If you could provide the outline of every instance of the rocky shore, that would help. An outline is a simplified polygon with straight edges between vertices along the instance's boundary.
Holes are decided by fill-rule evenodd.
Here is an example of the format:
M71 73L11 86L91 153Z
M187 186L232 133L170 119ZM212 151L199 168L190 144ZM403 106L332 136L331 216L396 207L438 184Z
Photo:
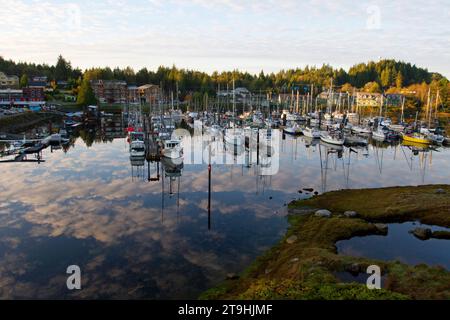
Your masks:
M417 221L426 224L450 228L450 185L430 185L429 186L335 191L289 204L289 219L290 227L285 236L278 244L259 258L242 274L228 279L218 286L207 291L201 295L199 299L450 299L450 272L442 267L421 264L414 266L395 261L381 261L338 254L335 245L337 241L349 239L353 237L388 233L388 223L398 222ZM384 284L381 290L369 290L365 284L354 282L343 282L337 275L341 273L366 274L367 267L374 264L380 266ZM445 231L436 231L417 228L410 231L411 235L423 240L431 238L448 239L449 233Z

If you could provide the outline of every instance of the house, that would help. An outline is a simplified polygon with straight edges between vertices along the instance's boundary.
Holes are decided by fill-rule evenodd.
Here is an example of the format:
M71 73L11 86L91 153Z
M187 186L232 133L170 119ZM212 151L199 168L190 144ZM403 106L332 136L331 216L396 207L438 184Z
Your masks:
M100 103L117 104L123 104L127 102L128 96L128 89L126 81L112 80L91 80L90 83L95 95L97 99Z
M0 87L7 88L17 88L19 85L19 77L14 75L13 76L9 76L2 72L0 72Z
M162 95L160 87L157 85L149 84L148 84L138 87L139 96L144 103L148 103L153 104L157 103L162 99Z

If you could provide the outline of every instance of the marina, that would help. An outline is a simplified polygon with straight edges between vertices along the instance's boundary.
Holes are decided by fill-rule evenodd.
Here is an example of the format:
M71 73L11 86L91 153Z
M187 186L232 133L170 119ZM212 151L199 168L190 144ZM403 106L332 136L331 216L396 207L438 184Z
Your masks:
M1 224L0 271L7 277L0 291L3 298L171 298L190 299L244 269L257 257L277 242L287 229L287 203L335 190L450 183L450 176L441 173L450 171L450 149L444 145L398 138L380 139L351 129L340 120L329 117L326 123L318 113L317 125L311 125L311 117L292 119L302 134L288 135L282 124L284 119L269 115L282 126L274 126L272 121L258 121L265 116L259 115L246 124L221 113L186 113L176 119L169 112L146 114L137 106L119 113L99 114L95 117L84 115L78 119L52 124L52 128L59 128L58 133L51 133L46 125L18 134L24 139L2 140L0 190L3 196ZM62 290L55 270L75 261L86 273L85 290L73 293ZM43 138L30 139L38 132ZM14 272L19 267L21 274Z

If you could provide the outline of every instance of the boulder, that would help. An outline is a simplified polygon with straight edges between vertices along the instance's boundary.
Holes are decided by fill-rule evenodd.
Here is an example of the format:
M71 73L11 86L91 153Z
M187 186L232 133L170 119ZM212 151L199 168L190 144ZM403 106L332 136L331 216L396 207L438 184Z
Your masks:
M297 215L303 215L315 213L317 210L318 209L306 208L288 208L288 214Z
M358 213L355 211L345 211L344 214L344 216L349 218L353 218L358 216Z
M428 228L422 228L418 227L410 231L415 237L421 240L427 240L431 238L432 234L432 230Z
M227 280L235 280L239 279L239 276L233 273L228 273L226 277Z
M388 225L380 223L376 223L375 226L379 232L381 232L383 234L387 234L388 232Z
M292 244L296 242L298 238L296 237L298 236L293 235L289 237L286 239L286 241L288 244Z
M329 210L323 209L319 210L318 209L315 213L315 216L320 217L324 217L328 218L331 217L332 213Z

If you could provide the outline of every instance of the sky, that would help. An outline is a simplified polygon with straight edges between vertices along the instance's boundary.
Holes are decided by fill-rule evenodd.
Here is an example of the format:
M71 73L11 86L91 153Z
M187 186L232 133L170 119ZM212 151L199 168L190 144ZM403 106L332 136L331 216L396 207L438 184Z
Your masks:
M388 58L406 61L450 77L450 2L446 0L421 1L417 0L359 0L258 0L119 0L75 1L1 0L0 21L0 55L7 59L30 62L54 64L59 53L71 61L73 66L82 68L111 66L155 69L160 65L181 67L209 72L238 69L258 74L262 69L266 72L326 63L347 69L357 63Z

